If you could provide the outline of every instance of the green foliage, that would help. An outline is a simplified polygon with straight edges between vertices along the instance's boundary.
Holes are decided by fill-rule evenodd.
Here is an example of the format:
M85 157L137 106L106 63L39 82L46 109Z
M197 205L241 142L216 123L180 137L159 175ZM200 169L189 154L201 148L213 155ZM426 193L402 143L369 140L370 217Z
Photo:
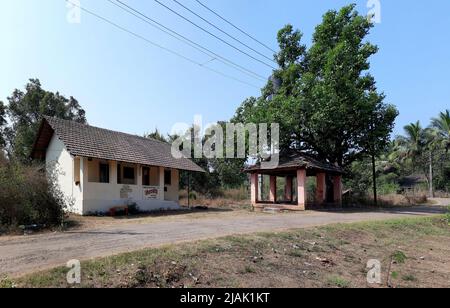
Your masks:
M414 282L418 280L417 279L414 275L410 274L408 274L403 276L402 275L402 280L410 282Z
M404 136L397 136L395 140L377 157L376 162L377 183L379 194L392 194L402 190L404 188L412 188L419 191L428 190L431 181L430 168L432 166L433 174L432 182L434 189L446 192L450 192L450 155L448 155L447 142L449 133L447 125L450 119L447 118L449 111L440 113L439 117L433 120L429 127L423 128L420 122L412 123L404 127ZM348 169L348 179L346 179L346 187L352 188L353 191L358 193L367 194L372 191L371 167L369 159L364 159L352 163ZM404 179L409 177L421 179L421 181L404 187L400 186Z
M281 86L275 94L271 80L263 90L261 97L248 99L239 107L233 120L248 123L280 123L280 145L282 149L294 148L315 153L321 158L343 166L348 165L361 155L383 149L387 143L398 113L394 106L384 104L384 95L377 92L375 80L367 71L370 67L369 58L378 51L377 47L364 41L372 26L365 16L359 15L354 8L354 4L343 8L339 11L329 11L324 15L322 23L317 27L313 36L312 46L307 50L301 42L302 34L288 25L279 32L278 39L281 50L276 58L281 68L274 72L274 76L281 81ZM273 94L273 99L267 99Z
M350 283L349 281L341 277L335 276L333 276L329 278L328 281L330 284L339 288L349 288L351 284Z
M201 194L214 198L223 196L224 189L240 188L248 178L242 171L244 167L246 159L232 158L227 158L207 157L202 152L202 157L192 159L195 163L204 169L207 173L192 173L182 172L180 179L180 184L181 188L187 188L189 177L190 179L191 187ZM213 129L211 134L203 137L200 141L203 149L211 145L211 151L215 150L216 144L208 144L213 138L215 133ZM184 138L188 138L191 144L195 144L195 140L201 138L195 133L197 129L193 127L186 133ZM226 122L218 123L222 128L224 141L223 148L226 149ZM195 149L194 145L191 150L191 157L195 157ZM225 150L224 155L227 154Z
M445 219L446 219L448 224L450 225L450 205L447 209L447 211L445 215Z
M160 132L157 128L151 133L145 134L144 137L147 138L154 139L163 142L168 142L168 138L167 138L162 134Z
M392 260L398 264L402 264L406 262L407 258L408 257L404 254L405 253L401 251L397 251L392 254Z
M5 127L7 123L6 120L6 108L3 102L1 100L0 103L0 151L6 144L6 142Z
M32 166L25 166L15 162L6 162L4 161L0 163L0 227L16 227L20 225L30 225L34 224L50 226L55 225L60 225L63 221L66 210L70 207L71 201L66 199L60 191L58 187L53 184L58 171L56 169L49 170L47 174L42 170L42 167Z
M446 151L447 153L450 149L450 110L446 110L445 112L440 113L439 117L432 120L432 127L436 129L437 131L438 137L438 141L441 145Z
M16 287L16 283L15 285L14 281L7 277L0 277L0 289L11 289Z
M136 203L133 203L128 205L128 213L131 215L137 215L141 213L141 211L139 207Z
M72 97L67 98L57 93L50 92L42 89L39 79L31 79L25 88L25 92L16 89L8 99L8 112L12 125L8 139L14 156L23 162L29 162L32 147L41 121L43 116L48 116L77 121L81 123L86 123L85 111L81 107L76 99Z
M392 173L388 173L377 178L377 185L378 193L382 195L397 194L400 190L400 186L398 182L399 178L397 174Z

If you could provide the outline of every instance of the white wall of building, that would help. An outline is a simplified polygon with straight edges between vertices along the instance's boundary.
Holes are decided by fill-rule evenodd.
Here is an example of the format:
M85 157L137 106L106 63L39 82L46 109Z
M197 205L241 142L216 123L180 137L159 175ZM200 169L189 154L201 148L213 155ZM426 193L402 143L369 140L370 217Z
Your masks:
M56 168L57 172L56 178L59 186L68 201L71 201L73 205L72 212L84 215L98 213L107 213L112 207L119 206L130 205L136 203L141 211L173 210L180 208L178 203L179 199L179 170L171 169L172 179L172 185L164 186L164 168L159 166L159 172L152 174L152 184L154 184L155 176L159 176L159 185L146 187L142 186L142 166L136 165L136 185L117 184L117 162L109 162L109 183L98 183L98 172L99 174L98 160L90 160L87 158L72 157L62 142L54 135L49 145L46 156L46 161L49 168ZM158 189L158 194L152 199L145 197L144 191L149 188Z
M57 181L59 188L64 195L68 204L72 206L70 211L81 215L83 211L82 198L82 193L80 187L75 185L74 174L74 159L67 150L63 142L54 135L51 140L46 155L46 161L48 172L53 173Z

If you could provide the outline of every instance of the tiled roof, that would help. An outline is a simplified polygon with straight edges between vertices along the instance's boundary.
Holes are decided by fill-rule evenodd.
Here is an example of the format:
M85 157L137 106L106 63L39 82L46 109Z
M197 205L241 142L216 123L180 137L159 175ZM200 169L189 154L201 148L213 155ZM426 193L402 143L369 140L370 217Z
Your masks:
M40 150L37 145L48 144L49 140L39 140L42 139L48 139L48 134L44 133L49 126L54 133L64 144L71 155L76 156L108 160L152 166L157 166L182 170L200 172L205 171L188 158L177 159L172 156L170 144L152 139L109 130L78 123L73 121L64 120L50 117L45 117L35 144L32 156L35 158L42 157L42 145Z
M245 169L245 172L251 173L257 171L285 170L292 169L309 169L319 171L323 171L327 172L341 174L345 172L342 168L326 162L323 162L315 158L310 155L296 151L291 151L287 153L280 153L278 168L265 170L261 168L261 164L259 163L253 166L251 166Z

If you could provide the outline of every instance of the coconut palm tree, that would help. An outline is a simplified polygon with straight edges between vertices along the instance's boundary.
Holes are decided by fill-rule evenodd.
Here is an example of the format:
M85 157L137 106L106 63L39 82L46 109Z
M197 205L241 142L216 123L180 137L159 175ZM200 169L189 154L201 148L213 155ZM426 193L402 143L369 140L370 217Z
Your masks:
M398 155L403 161L410 160L415 165L421 157L422 158L427 144L425 136L425 131L422 127L419 121L415 122L417 123L412 123L404 127L405 135L398 138L398 143L399 151Z
M447 154L450 149L450 110L446 110L445 112L441 112L438 118L433 119L432 122L432 127L436 130L438 139L438 141L444 149L446 149Z
M433 180L433 153L435 149L436 130L432 128L423 129L419 121L412 123L404 127L405 135L398 138L398 149L396 154L401 161L411 163L414 168L419 168L426 177L429 185L429 193L430 197L434 197Z

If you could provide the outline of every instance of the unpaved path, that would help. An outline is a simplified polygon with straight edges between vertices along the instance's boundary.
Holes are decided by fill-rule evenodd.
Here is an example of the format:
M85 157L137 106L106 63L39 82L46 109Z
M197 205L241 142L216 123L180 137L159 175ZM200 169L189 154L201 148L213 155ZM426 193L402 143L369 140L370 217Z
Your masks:
M257 232L268 232L317 226L336 223L346 223L428 215L441 214L444 208L437 206L426 206L403 209L397 209L374 211L347 212L343 211L294 213L270 215L250 215L243 217L234 217L208 218L193 220L180 218L168 221L145 224L139 223L134 223L102 227L97 229L27 236L0 238L0 275L18 276L35 271L46 269L64 264L71 259L83 260L106 256L151 247L182 242L240 234L245 234Z

